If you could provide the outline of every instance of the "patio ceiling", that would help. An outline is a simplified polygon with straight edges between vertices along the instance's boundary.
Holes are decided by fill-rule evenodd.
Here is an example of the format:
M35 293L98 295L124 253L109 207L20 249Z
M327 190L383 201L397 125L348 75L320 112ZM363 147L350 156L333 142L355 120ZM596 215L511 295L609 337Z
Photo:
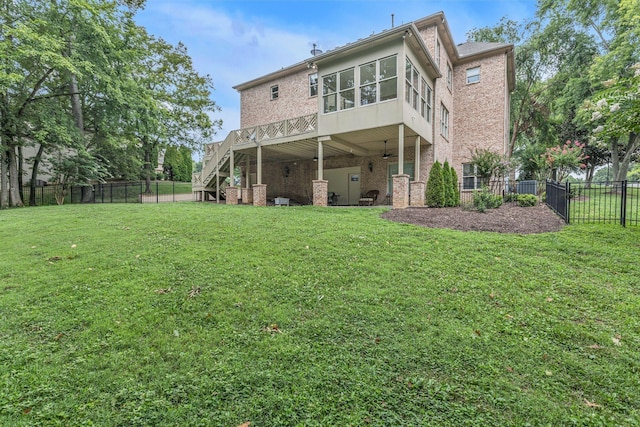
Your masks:
M398 126L388 126L338 134L319 138L323 140L323 148L324 158L348 156L357 156L362 157L382 155L385 150L384 141L387 141L387 152L396 154L398 150ZM262 159L267 162L280 161L310 160L317 156L318 142L318 136L302 135L300 139L275 139L260 142L262 149ZM246 154L253 157L257 157L257 143L252 142L236 148L236 152ZM415 146L416 133L405 125L405 150Z

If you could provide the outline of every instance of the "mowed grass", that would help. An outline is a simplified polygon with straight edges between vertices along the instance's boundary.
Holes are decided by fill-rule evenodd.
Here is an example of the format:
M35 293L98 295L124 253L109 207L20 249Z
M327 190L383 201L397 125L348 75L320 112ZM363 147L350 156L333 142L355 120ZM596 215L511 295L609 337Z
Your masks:
M429 229L385 221L378 216L383 209L231 206L189 203L149 205L81 205L0 211L0 425L126 425L237 426L249 421L251 426L586 425L639 425L640 416L640 230L636 227L572 225L557 233L525 236Z
M571 188L575 196L570 200L569 209L570 219L572 223L584 223L619 224L623 205L623 199L620 187L617 188L612 185L605 185L596 183L587 188L582 185L577 185ZM626 219L626 223L630 225L640 225L640 183L628 182L625 207L624 211Z

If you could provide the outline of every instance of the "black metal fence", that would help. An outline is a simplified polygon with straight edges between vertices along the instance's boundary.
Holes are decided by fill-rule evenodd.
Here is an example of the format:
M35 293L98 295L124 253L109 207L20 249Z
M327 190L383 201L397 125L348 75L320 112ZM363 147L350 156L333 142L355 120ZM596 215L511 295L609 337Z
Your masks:
M23 201L25 205L31 205L40 206L60 204L60 200L63 204L86 203L148 203L171 202L192 200L191 184L171 181L155 181L151 183L150 191L146 191L146 185L144 181L137 181L133 182L115 182L101 183L85 186L74 186L69 188L63 193L61 187L57 185L35 186L35 192L31 195L31 188L27 186L23 187Z
M568 223L593 223L629 225L640 225L640 182L619 181L587 183L559 183L547 180L546 187L546 204Z
M474 191L482 189L480 187L485 187L492 193L498 196L502 196L505 200L509 200L511 196L521 194L529 194L538 195L538 188L537 181L533 180L512 181L508 180L495 180L484 183L477 183L476 188L465 188L464 183L459 183L460 197L460 203L464 206L473 204Z

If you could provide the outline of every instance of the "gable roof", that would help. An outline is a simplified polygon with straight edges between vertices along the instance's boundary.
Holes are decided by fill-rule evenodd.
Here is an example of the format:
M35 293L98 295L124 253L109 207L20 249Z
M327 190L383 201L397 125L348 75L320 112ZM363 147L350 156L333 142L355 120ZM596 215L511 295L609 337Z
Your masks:
M466 42L457 45L457 49L459 56L461 59L468 56L473 56L494 51L495 50L501 50L507 48L513 48L513 45L509 44L502 43L480 42Z
M235 86L233 88L240 91L282 77L292 74L313 66L313 64L319 64L328 59L333 59L337 57L349 55L350 53L363 47L370 47L387 41L396 37L403 37L415 34L419 34L418 30L413 23L409 23L386 30L344 45L312 57L293 65ZM410 36L405 39L420 55L428 65L427 70L432 77L437 78L442 76L422 38Z
M383 42L401 34L419 34L419 30L432 26L438 26L438 34L454 65L458 65L470 61L503 53L507 55L507 72L509 88L512 92L515 87L515 61L512 44L477 42L466 42L456 46L443 11L436 13L406 24L394 27L336 48L312 57L293 65L237 85L232 88L240 91L301 71L328 58L334 58L338 55L346 55L350 52L361 47ZM408 43L418 52L422 54L425 60L429 65L428 70L433 77L438 77L442 76L422 38L423 37L408 37Z
M430 15L413 22L419 30L433 26L438 28L438 35L454 66L462 64L466 62L500 54L507 54L507 79L510 91L515 90L515 65L514 44L479 42L467 42L456 45L453 40L451 32L444 14L441 10L440 12Z

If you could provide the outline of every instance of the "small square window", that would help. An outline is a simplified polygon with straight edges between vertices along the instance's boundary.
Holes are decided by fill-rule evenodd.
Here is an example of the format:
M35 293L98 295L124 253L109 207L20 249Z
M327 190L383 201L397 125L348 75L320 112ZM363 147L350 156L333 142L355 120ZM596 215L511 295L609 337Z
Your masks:
M275 86L271 86L270 90L271 100L275 100L278 99L279 95L279 89L278 85L273 85Z
M476 83L480 82L480 67L475 67L466 70L466 78L467 84Z

